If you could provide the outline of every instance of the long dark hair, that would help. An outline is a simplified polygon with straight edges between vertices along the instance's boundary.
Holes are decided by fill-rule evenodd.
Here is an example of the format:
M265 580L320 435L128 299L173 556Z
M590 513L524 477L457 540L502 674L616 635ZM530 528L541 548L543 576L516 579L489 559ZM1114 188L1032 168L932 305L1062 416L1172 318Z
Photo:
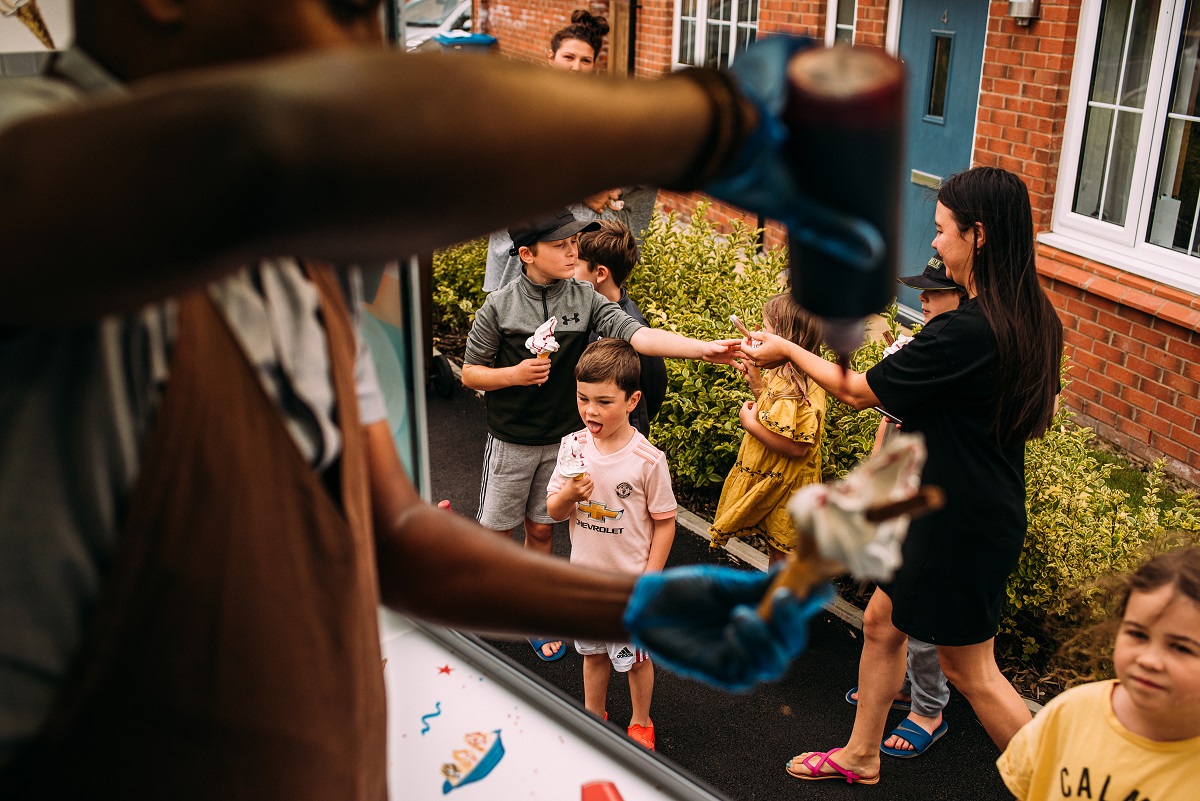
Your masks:
M592 46L595 57L599 57L603 44L603 37L608 33L610 29L607 19L601 16L596 16L584 9L576 9L571 16L571 24L556 32L550 41L550 50L552 54L557 52L564 41L574 39L582 41Z
M949 177L939 188L937 200L953 214L960 232L975 229L974 281L978 303L996 338L998 361L996 393L998 400L991 430L999 441L1012 445L1042 436L1051 423L1057 393L1064 332L1060 319L1038 280L1035 262L1032 214L1027 188L1019 177L1001 168L975 167ZM986 238L980 244L976 223L982 223Z

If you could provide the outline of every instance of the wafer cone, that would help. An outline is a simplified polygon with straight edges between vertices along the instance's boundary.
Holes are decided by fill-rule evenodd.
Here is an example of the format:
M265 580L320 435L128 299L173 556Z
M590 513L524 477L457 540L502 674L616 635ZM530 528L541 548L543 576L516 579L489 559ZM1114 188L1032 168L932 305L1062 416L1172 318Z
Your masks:
M36 0L29 0L25 4L18 6L15 11L16 16L39 40L47 49L54 49L55 45L38 6Z
M541 359L550 359L552 354L548 351L542 351L537 354L536 358Z

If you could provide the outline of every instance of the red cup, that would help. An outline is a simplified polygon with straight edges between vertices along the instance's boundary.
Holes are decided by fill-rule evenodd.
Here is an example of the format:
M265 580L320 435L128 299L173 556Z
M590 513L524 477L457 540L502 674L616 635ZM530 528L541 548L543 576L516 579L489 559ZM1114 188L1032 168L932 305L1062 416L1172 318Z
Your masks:
M613 783L608 781L598 781L586 783L582 787L582 792L581 801L623 801L623 799Z

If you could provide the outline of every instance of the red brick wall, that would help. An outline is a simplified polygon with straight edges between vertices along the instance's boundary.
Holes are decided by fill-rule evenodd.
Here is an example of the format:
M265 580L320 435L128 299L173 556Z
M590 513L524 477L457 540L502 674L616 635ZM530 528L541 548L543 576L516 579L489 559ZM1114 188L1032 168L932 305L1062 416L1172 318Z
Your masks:
M637 3L636 16L635 63L634 76L644 78L656 78L671 72L673 42L672 38L673 32L674 0L632 0Z
M497 37L499 53L507 57L545 64L551 37L559 30L569 24L572 11L583 7L600 16L609 17L608 3L594 0L475 0L472 19L483 21L478 31ZM597 62L597 70L607 70L608 36Z
M1029 186L1036 230L1049 230L1078 28L1080 0L1043 0L1040 19L1025 27L1007 16L1007 0L992 0L985 49L975 149L975 163L1002 167L1021 175Z
M1038 255L1038 271L1063 321L1069 382L1062 398L1081 424L1091 426L1099 436L1144 460L1164 459L1171 474L1200 485L1200 321L1200 297L1072 254L1041 246ZM1071 78L1079 29L1080 0L1043 0L1040 19L1022 27L1006 16L1007 2L993 0L990 9L974 155L975 163L999 166L1021 175L1029 187L1036 230L1050 230Z
M1169 472L1200 486L1200 297L1080 257L1042 246L1038 255L1038 268L1064 323L1069 383L1064 392L1064 402L1077 413L1077 422L1093 427L1099 436L1144 459L1165 458Z

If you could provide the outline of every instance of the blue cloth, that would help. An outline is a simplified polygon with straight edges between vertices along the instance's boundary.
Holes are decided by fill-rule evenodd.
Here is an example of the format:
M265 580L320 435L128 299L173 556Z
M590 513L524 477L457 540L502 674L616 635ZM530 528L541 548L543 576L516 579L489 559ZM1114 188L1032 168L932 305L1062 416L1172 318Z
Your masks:
M832 586L823 585L801 600L785 589L775 591L770 622L762 620L756 609L781 565L768 573L705 565L679 568L643 575L636 583L624 615L624 623L636 645L650 652L655 661L676 673L731 691L745 691L760 682L779 679L792 660L806 648L808 622L832 596Z

